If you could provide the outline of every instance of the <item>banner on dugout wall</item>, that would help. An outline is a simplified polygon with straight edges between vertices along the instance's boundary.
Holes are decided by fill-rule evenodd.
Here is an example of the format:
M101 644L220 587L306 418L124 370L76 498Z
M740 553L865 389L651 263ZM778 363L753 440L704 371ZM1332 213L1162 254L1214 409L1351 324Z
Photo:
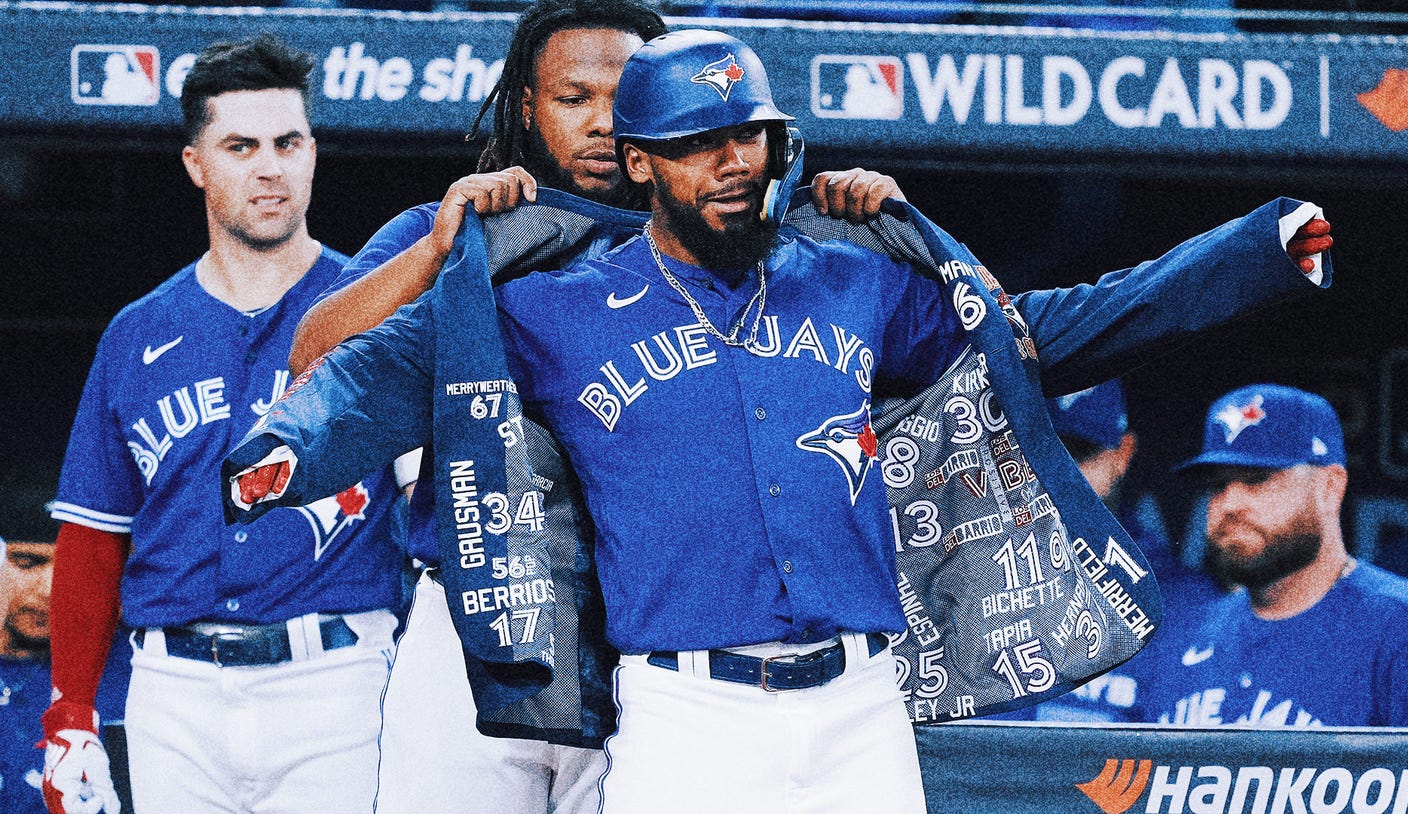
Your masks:
M948 724L916 730L929 812L973 811L1012 814L1240 814L1282 814L1286 812L1325 814L1398 814L1408 810L1408 729L1332 729L1260 730L1233 728L1199 729L1141 726Z
M671 24L720 27L752 44L766 63L780 108L797 116L810 142L828 147L884 151L915 158L1132 158L1301 161L1318 163L1408 161L1408 48L1400 38L1268 35L1170 35L942 26L901 26L678 19ZM515 19L507 14L419 14L279 9L215 9L0 2L0 38L6 50L0 87L0 126L7 130L173 128L179 123L179 88L198 50L208 43L267 30L314 54L315 126L325 133L440 136L463 133L498 78Z

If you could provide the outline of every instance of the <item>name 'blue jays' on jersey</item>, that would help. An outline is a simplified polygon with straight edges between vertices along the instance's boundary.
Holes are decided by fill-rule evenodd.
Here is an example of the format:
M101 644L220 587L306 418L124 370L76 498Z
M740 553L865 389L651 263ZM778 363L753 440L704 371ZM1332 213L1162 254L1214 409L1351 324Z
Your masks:
M643 240L635 239L600 259L504 283L497 292L511 370L529 414L539 414L564 446L577 473L598 534L597 562L608 613L607 638L624 653L734 646L774 640L813 641L844 631L901 631L906 625L896 593L895 557L869 413L876 392L909 393L937 379L965 346L963 333L938 284L889 258L848 243L819 243L784 231L783 245L768 258L766 309L755 350L727 346L707 334L682 297L666 283ZM731 291L709 272L666 260L716 326L730 326L755 293L753 277Z
M1243 725L1261 727L1358 726L1408 726L1408 584L1407 580L1362 562L1312 607L1293 617L1272 622L1255 616L1245 591L1223 598L1213 607L1202 625L1169 656L1141 700L1147 720L1187 726Z
M276 510L251 526L225 526L217 484L222 459L289 386L287 358L296 324L315 298L334 278L348 258L325 248L310 270L274 305L250 316L211 296L198 282L193 262L112 320L100 341L71 434L52 517L106 531L132 534L132 548L121 583L124 620L134 627L163 626L202 621L270 623L312 612L350 612L391 607L396 603L399 555L389 540L389 512L396 486L388 466L339 494L302 507Z

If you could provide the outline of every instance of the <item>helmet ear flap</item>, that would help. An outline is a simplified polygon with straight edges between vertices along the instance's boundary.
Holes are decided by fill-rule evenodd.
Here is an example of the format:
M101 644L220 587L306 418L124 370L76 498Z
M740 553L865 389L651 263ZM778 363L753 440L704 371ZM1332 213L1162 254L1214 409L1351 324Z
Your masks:
M781 223L803 171L804 142L799 128L781 123L768 128L770 158L769 173L770 179L766 189L760 214L761 221L772 223Z

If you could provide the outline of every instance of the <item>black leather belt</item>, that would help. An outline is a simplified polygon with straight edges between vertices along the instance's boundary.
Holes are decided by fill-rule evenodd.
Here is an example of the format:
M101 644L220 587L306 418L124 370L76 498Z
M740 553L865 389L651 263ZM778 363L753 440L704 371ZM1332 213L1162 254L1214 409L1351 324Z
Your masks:
M165 638L167 655L212 663L218 666L250 666L279 664L294 659L285 622L263 625L212 625L161 628ZM342 616L332 616L320 620L319 628L324 651L354 646L359 639ZM147 630L138 628L134 634L137 645L142 646Z
M767 691L795 690L821 686L841 675L846 667L844 645L839 643L804 655L760 658L722 650L708 650L710 678L735 683L758 686ZM652 665L678 671L678 653L671 651L655 651L648 655L647 662ZM884 634L872 633L866 635L869 655L873 657L886 647L889 638Z

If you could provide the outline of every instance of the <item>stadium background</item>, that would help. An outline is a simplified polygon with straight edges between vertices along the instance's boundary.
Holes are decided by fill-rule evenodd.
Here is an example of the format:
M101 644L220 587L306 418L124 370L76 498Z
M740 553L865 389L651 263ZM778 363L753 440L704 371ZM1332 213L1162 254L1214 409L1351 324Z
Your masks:
M1352 548L1401 573L1408 573L1408 347L1400 331L1408 301L1403 214L1408 208L1408 79L1408 46L1391 32L1408 30L1408 14L1211 9L1065 8L1064 28L1038 27L1037 7L963 3L834 4L830 16L939 20L925 25L804 20L823 15L807 0L772 4L667 4L664 10L734 14L734 18L671 17L672 24L719 25L755 44L768 65L782 107L797 114L807 139L810 170L861 165L896 176L911 200L971 248L1010 290L1073 284L1156 255L1184 239L1282 194L1320 202L1335 227L1337 276L1332 290L1198 339L1128 376L1132 426L1142 435L1131 487L1154 494L1175 538L1183 538L1195 496L1167 468L1196 448L1201 411L1219 393L1250 380L1274 380L1323 392L1345 421L1351 460L1347 527ZM510 11L413 13L342 9L91 6L57 3L0 3L0 239L7 294L0 302L0 446L7 512L41 503L52 484L97 338L111 316L199 254L206 242L202 202L179 162L179 58L214 40L269 28L316 55L313 122L321 145L310 223L312 234L349 255L395 212L438 196L449 182L470 169L482 143L462 139L513 29ZM105 104L100 87L102 58L126 45L147 53L156 95L133 104ZM859 103L845 101L846 70L859 63L875 81ZM1096 98L1072 124L1054 124L1077 103L1072 61ZM1051 58L1067 60L1052 102L1045 91ZM1209 82L1233 83L1227 104L1216 110ZM792 13L792 20L742 19L766 12ZM1197 558L1198 534L1192 533L1187 556Z
M1078 283L1158 254L1279 194L1315 200L1334 224L1336 279L1330 292L1258 315L1187 344L1126 377L1132 423L1143 443L1128 489L1150 495L1190 561L1200 552L1195 495L1167 469L1197 448L1204 407L1221 392L1255 380L1275 380L1325 393L1344 419L1350 457L1349 542L1356 554L1408 575L1408 274L1408 183L1408 39L1408 16L1359 3L1269 2L1147 8L1136 2L1096 9L967 3L735 0L661 5L666 14L703 13L722 17L670 17L671 25L718 25L758 46L783 108L799 115L811 170L861 165L894 175L912 201L973 250L1011 291ZM302 0L315 8L195 8L0 2L0 333L0 518L11 523L49 499L97 337L111 317L205 250L202 202L179 163L178 107L167 81L182 57L215 40L270 29L317 57L313 116L320 161L309 219L314 236L349 254L397 211L439 196L449 182L471 169L481 144L462 139L511 32L515 2L484 2L478 12L408 13L332 7L324 0ZM928 796L933 810L1097 811L1074 787L1139 765L1143 780L1104 800L1103 810L1223 810L1189 784L1221 765L1233 774L1277 770L1279 783L1297 783L1316 810L1403 811L1408 805L1403 733L1204 733L1129 727L1089 729L974 725L920 730ZM156 84L154 97L102 92L102 65L117 50ZM848 102L847 71L859 64L872 82L867 92ZM457 53L465 45L461 99L431 103L452 91ZM1084 73L1094 97L1082 116L1072 115L1080 78ZM430 0L359 0L431 12ZM434 60L448 80L420 92ZM355 42L366 62L346 74ZM1042 110L1049 75L1058 91Z

